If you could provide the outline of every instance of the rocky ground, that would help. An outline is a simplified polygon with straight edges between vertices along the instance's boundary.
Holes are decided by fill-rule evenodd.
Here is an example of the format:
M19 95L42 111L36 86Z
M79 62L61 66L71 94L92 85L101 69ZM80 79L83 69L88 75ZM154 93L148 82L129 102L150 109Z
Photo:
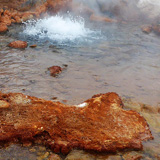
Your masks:
M131 109L141 113L145 118L149 124L153 134L155 138L153 141L142 144L144 145L144 149L141 151L137 151L119 152L116 154L110 154L108 155L107 153L103 154L91 153L81 150L73 150L66 156L58 154L53 153L51 150L45 147L40 145L38 146L31 146L31 144L15 145L8 146L5 150L1 148L0 153L1 160L5 160L7 159L14 160L16 159L31 160L35 159L40 160L141 160L159 160L160 158L160 150L158 146L159 146L160 140L159 142L160 124L160 108L157 107L157 108L143 104L135 102L130 101L132 100L127 99L123 99L124 104L126 109Z

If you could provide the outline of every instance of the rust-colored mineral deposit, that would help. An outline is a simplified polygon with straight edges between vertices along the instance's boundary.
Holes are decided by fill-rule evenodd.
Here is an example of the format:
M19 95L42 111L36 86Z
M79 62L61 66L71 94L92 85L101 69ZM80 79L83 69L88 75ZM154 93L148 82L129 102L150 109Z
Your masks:
M7 25L5 24L0 24L0 33L3 33L7 31L8 29Z
M9 47L15 48L19 48L23 49L27 47L27 45L28 45L26 41L16 40L18 41L14 41L8 44Z
M55 152L60 152L64 154L68 153L71 149L75 148L101 152L116 152L117 150L130 149L142 149L142 141L145 140L153 139L148 125L145 119L137 112L129 110L124 110L122 102L119 96L115 93L109 93L96 95L79 105L75 106L71 106L65 105L59 102L53 102L24 95L20 93L12 93L6 94L0 93L0 105L3 105L0 109L0 144L5 144L10 142L15 143L24 143L31 142L45 145L51 148ZM7 107L3 107L6 103Z

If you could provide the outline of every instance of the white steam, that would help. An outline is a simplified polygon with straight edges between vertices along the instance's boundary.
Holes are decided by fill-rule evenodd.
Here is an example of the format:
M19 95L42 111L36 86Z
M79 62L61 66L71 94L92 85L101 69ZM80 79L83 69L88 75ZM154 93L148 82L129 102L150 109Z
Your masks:
M148 15L149 18L159 18L160 16L160 0L139 0L138 4L137 5L141 10L143 12Z
M94 9L94 13L100 15L106 15L106 12L110 17L110 15L114 18L115 18L123 20L137 20L146 19L150 20L155 19L159 17L160 19L160 0L86 0L72 0L76 3L83 4L92 9L93 11Z

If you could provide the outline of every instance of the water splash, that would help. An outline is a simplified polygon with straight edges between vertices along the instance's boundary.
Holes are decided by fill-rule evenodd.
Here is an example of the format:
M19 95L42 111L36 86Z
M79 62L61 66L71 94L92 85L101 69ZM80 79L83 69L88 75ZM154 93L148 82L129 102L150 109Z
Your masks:
M47 18L36 20L31 20L25 23L25 28L23 32L24 35L35 37L42 40L43 39L47 39L47 38L51 41L59 43L74 42L87 41L91 41L98 38L100 36L100 32L98 31L94 31L86 27L85 26L85 22L83 18L77 17L79 18L74 18L70 16L64 17L66 16L55 15L57 16L52 16Z

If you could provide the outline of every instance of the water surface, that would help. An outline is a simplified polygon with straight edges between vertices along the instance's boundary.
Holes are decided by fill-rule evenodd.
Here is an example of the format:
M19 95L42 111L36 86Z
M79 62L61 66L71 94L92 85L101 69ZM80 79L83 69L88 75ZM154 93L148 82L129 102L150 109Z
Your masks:
M140 28L141 24L129 23L131 24L106 24L94 27L81 25L77 31L83 31L80 36L67 30L71 37L62 37L61 41L57 40L63 35L58 35L58 39L54 35L55 32L49 32L43 33L43 37L37 37L38 34L33 35L27 34L23 26L21 32L18 26L13 27L7 35L1 35L0 62L0 72L1 78L0 85L0 89L5 92L22 92L29 95L49 99L55 96L60 100L67 100L68 104L79 103L97 93L116 92L121 96L129 97L137 101L149 104L156 105L160 103L160 56L159 52L160 48L160 44L159 37L152 33L148 35L141 32ZM13 49L6 47L9 42L18 38L24 40L28 41L29 45L37 44L37 48L31 48L29 47L24 50ZM48 67L55 65L63 66L65 64L69 65L58 77L51 77L47 70ZM14 34L16 27L18 28L19 34ZM48 33L49 33L51 37L47 37Z

